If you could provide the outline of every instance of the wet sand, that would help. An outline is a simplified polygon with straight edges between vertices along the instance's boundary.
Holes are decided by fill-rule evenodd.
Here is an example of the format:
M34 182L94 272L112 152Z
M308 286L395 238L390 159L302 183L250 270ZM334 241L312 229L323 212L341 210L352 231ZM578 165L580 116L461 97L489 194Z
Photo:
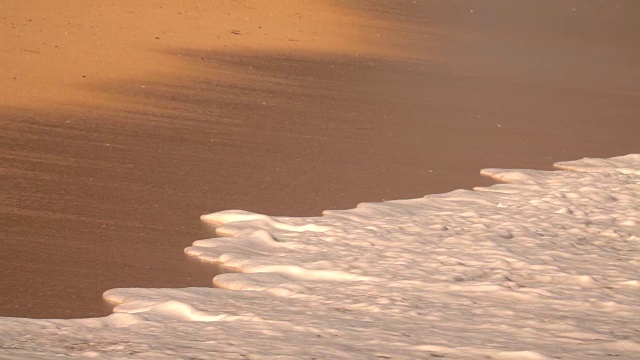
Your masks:
M360 202L413 197L489 183L478 175L481 168L494 167L548 169L553 162L590 156L607 157L640 151L640 46L636 40L640 7L635 1L520 2L516 6L509 1L409 2L361 1L348 8L320 2L295 10L282 1L273 21L272 11L259 2L224 2L225 11L214 11L199 1L183 2L183 10L167 2L158 14L135 0L128 9L104 2L62 21L65 10L36 7L8 11L9 38L4 61L1 117L2 231L0 315L31 317L82 317L108 314L101 300L102 291L117 287L170 287L207 286L218 269L186 259L181 250L193 241L211 235L199 222L200 214L227 209L240 209L277 215L318 215L324 209L350 208ZM81 28L66 45L97 56L111 54L108 60L93 62L71 50L61 58L52 42L68 22ZM109 33L96 23L94 36L81 20L122 21L134 30ZM126 46L116 40L131 34L144 39ZM212 28L206 27L208 17L228 13ZM44 14L59 14L54 23L47 22ZM185 23L175 20L186 13L192 16ZM43 36L49 36L47 46L36 42Z

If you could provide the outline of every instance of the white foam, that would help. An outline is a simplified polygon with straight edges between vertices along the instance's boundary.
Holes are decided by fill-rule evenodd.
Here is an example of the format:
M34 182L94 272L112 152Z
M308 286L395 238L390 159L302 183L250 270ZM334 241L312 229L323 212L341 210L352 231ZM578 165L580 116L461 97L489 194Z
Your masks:
M51 320L0 318L0 358L50 358L57 355L88 357L159 359L170 358L303 358L419 358L578 359L610 357L635 359L640 351L640 154L606 159L586 159L555 164L561 171L485 169L482 173L506 184L403 200L358 205L356 209L325 212L321 218L274 217L234 210L202 216L203 220L216 226L218 238L195 241L184 253L205 261L222 263L242 272L217 276L212 282L219 288L156 289L112 289L103 296L116 305L113 315L101 319Z

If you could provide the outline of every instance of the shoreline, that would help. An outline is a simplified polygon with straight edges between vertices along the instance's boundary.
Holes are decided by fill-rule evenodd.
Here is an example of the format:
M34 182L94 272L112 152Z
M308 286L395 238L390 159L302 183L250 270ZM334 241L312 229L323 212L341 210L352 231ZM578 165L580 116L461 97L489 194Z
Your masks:
M103 296L116 305L113 314L103 318L60 320L0 318L3 346L0 357L14 358L63 355L151 358L168 357L194 357L217 354L226 358L316 356L320 358L421 358L428 357L572 359L608 356L632 359L640 347L634 333L639 321L632 315L639 304L637 270L638 264L640 153L605 159L591 158L555 163L556 171L517 169L485 169L481 172L501 184L411 199L362 204L350 210L325 211L321 217L276 217L235 210L207 214L202 220L217 227L218 238L195 241L185 252L207 261L217 261L243 270L214 277L215 288L150 289L146 288L111 289Z

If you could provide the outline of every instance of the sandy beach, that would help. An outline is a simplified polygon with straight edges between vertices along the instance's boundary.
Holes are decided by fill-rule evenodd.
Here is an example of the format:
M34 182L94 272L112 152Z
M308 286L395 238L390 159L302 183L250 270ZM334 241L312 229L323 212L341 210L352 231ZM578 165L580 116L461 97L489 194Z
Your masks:
M103 316L111 312L102 302L102 293L111 288L209 286L219 268L187 258L182 251L194 241L213 235L199 220L199 215L230 209L289 216L318 216L325 209L347 209L361 202L409 198L493 183L479 175L482 168L550 169L554 162L585 157L609 157L640 152L640 44L637 40L640 5L634 1L523 1L516 4L510 1L356 1L347 6L332 2L252 1L130 1L124 4L103 0L80 5L70 1L2 1L0 148L2 236L0 299L0 317L67 318Z

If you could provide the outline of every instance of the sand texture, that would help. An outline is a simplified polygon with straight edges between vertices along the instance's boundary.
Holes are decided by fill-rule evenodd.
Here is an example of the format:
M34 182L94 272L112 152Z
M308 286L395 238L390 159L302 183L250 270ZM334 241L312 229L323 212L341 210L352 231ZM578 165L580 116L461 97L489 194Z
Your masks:
M102 316L110 313L100 298L107 289L135 287L171 288L209 285L219 269L187 259L182 250L194 241L214 234L198 222L201 214L233 209L274 215L317 216L325 209L349 209L362 202L416 197L492 183L478 175L482 168L550 169L553 162L586 157L604 158L639 152L640 116L640 44L637 40L640 6L637 1L356 1L352 2L238 1L0 1L0 33L0 178L1 241L0 316L51 318Z

